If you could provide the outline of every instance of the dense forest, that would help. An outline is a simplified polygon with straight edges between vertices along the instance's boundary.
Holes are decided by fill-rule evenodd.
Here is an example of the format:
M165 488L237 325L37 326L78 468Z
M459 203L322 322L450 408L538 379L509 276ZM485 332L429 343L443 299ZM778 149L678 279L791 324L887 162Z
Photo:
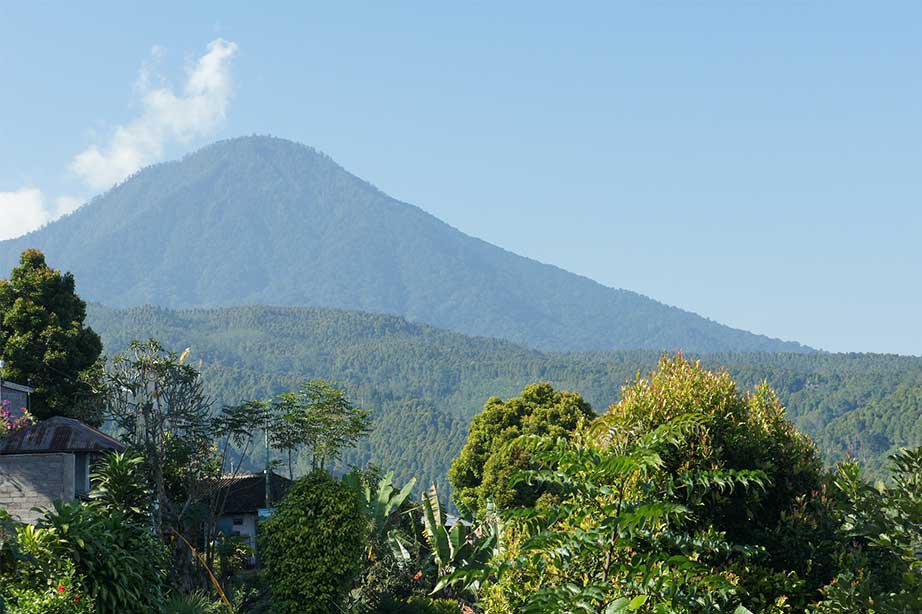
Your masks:
M527 259L465 234L412 205L395 200L311 148L278 138L248 137L216 143L179 161L148 167L70 215L19 239L0 241L0 272L9 271L25 248L40 248L55 266L75 274L82 298L114 306L160 305L171 307L231 306L254 304L331 307L388 313L462 333L502 338L545 350L607 350L633 348L697 351L806 351L802 346L735 329L629 291L611 288L553 266Z
M599 353L542 353L500 340L471 337L405 321L396 317L332 309L255 307L179 311L156 307L118 309L89 305L88 322L101 334L108 354L120 352L132 339L153 337L177 352L191 346L193 359L201 369L209 393L221 404L245 398L261 399L297 387L307 379L326 378L346 387L357 404L371 410L374 426L371 435L346 455L343 462L363 465L369 461L394 470L399 483L416 476L420 485L434 483L447 490L446 471L464 442L470 421L490 396L512 397L530 383L547 380L557 388L578 391L600 413L619 400L622 386L655 366L660 354L649 350ZM825 461L831 463L852 455L861 460L871 475L881 475L885 457L899 447L922 444L922 420L917 411L922 394L922 359L887 355L813 353L809 354L729 353L700 356L706 367L727 369L743 390L766 380L780 397L796 426L815 438Z

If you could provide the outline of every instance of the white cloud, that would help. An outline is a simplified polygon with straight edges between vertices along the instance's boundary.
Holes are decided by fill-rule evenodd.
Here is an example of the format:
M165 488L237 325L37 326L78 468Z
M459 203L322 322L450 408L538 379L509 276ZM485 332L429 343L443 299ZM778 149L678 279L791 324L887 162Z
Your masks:
M186 143L211 134L224 119L232 92L230 62L238 48L236 44L219 38L208 44L206 53L188 66L181 92L175 93L157 69L164 56L163 48L156 46L151 49L150 58L142 64L133 89L140 99L142 111L139 117L124 125L117 126L109 142L103 145L94 145L77 155L69 166L91 189L106 189L143 167L161 159L165 146L172 142ZM60 196L51 201L37 188L25 187L13 192L0 192L0 240L18 237L77 209L86 199L70 196Z
M55 199L54 204L49 204L41 190L34 188L23 188L14 192L0 192L0 240L18 237L38 228L45 224L77 209L84 201L79 198L71 196L61 196Z
M75 157L69 168L93 189L106 189L145 166L161 159L165 146L172 141L183 143L211 134L225 117L232 90L230 63L238 48L236 44L219 38L209 43L206 53L188 67L182 92L178 95L168 86L153 87L155 64L163 54L160 47L152 48L152 60L143 64L135 87L141 97L143 111L138 118L124 125L117 126L109 143L102 146L93 145Z
M26 233L40 226L47 221L47 212L41 191L34 188L24 188L14 192L0 192L0 240L16 237Z

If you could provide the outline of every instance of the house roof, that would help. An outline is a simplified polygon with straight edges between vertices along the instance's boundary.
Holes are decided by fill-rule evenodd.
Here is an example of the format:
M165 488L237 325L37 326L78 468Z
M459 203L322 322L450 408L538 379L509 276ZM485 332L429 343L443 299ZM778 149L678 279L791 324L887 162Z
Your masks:
M13 390L24 393L30 394L34 392L34 389L30 387L3 380L0 386L9 390Z
M109 450L125 451L124 445L106 434L75 419L56 416L21 429L0 440L0 454L15 454L61 452L96 452Z
M265 499L265 473L246 473L233 476L223 476L221 482L221 494L225 496L224 514L255 514L259 509L266 508ZM270 479L271 501L274 507L283 498L292 484L290 480L273 472Z

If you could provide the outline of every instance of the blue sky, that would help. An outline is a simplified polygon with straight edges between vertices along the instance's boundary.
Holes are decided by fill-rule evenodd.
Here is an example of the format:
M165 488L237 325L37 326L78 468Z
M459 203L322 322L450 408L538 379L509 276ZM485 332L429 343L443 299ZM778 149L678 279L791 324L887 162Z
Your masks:
M724 323L834 351L922 352L922 248L922 7L921 3L535 3L358 3L292 4L267 10L248 3L118 3L0 3L0 235L17 207L51 217L96 193L108 177L79 170L77 155L91 150L109 153L119 127L148 130L150 92L172 95L143 160L173 158L212 140L244 134L273 134L313 145L393 196L420 206L460 229L524 255L691 310ZM218 38L226 55L214 73L222 80L199 99L183 92Z

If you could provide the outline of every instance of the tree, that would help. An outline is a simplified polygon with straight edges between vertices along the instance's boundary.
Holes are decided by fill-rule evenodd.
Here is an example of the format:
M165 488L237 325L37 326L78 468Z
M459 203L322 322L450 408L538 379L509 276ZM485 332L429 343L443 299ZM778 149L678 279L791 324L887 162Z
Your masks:
M673 502L667 489L661 487L665 456L687 444L687 439L700 425L699 416L690 414L674 418L643 436L616 446L599 445L593 431L583 431L570 438L524 437L525 443L547 469L519 471L512 481L552 483L560 498L553 506L543 505L502 511L506 527L503 546L491 562L489 580L481 592L486 611L498 613L584 612L588 613L641 612L733 612L743 598L731 570L724 565L733 549L726 536L709 528L697 528L694 520L701 507ZM686 484L702 493L727 493L737 489L758 488L764 476L759 472L726 472L694 471L686 475Z
M355 443L370 430L370 419L367 411L354 407L344 391L320 379L303 384L299 391L280 394L271 409L273 418L271 422L270 440L276 448L287 451L290 476L293 480L292 457L293 451L303 446L311 451L311 469L324 469L328 462L337 460L345 448L354 447Z
M368 529L368 520L359 497L349 486L318 469L298 480L278 506L276 513L262 525L261 547L263 563L270 586L272 611L281 614L323 614L336 611L341 606L351 584L361 568Z
M231 443L238 446L239 455L232 474L236 474L258 429L265 421L257 403L225 408L216 414L212 413L212 403L205 393L199 372L187 363L189 349L181 355L165 351L156 340L131 342L127 353L116 356L106 374L106 395L108 415L120 431L120 435L129 448L143 455L145 473L157 503L154 516L156 531L163 540L177 534L190 541L195 539L201 527L205 528L205 544L211 544L213 524L224 501L217 502L221 476L227 464ZM175 540L173 573L181 583L191 584L196 576L189 553L181 540ZM213 552L209 552L206 560L211 561Z
M871 485L861 477L861 469L855 461L839 464L834 483L838 501L836 517L840 541L845 546L841 553L841 567L835 578L823 590L823 599L816 607L816 614L844 614L854 612L922 612L922 471L922 447L911 450L901 450L890 456L891 481L886 485Z
M821 548L834 540L831 523L824 516L829 512L813 500L822 500L825 476L815 445L786 419L784 408L773 391L763 383L750 392L740 392L728 372L705 370L699 362L690 362L679 355L661 359L655 371L623 388L620 401L598 420L598 443L603 446L623 447L690 411L699 416L694 429L686 435L685 444L663 453L664 470L658 474L659 487L670 493L670 500L685 505L695 501L697 526L702 529L712 528L732 536L736 544L763 549L758 573L749 568L742 576L743 585L769 602L773 602L772 587L759 573L794 575L807 583L787 598L804 601L812 598L834 571L834 550ZM729 472L758 471L765 475L764 488L698 492L685 482L687 476L703 472ZM816 543L820 549L803 548L803 543ZM797 534L799 543L793 543L790 537Z
M8 280L0 280L0 356L5 362L2 378L30 385L35 389L31 399L31 411L38 420L58 415L76 418L95 426L101 425L102 415L99 397L102 366L99 358L103 348L100 338L91 328L84 326L86 305L75 292L75 281L71 273L62 273L49 267L41 251L30 249L22 253L19 266L14 268Z
M579 394L565 391L559 393L547 382L526 386L521 396L504 401L497 397L489 398L481 413L473 418L467 440L460 454L452 463L449 473L449 480L455 491L453 496L457 504L476 513L485 509L490 500L500 509L516 505L526 506L531 504L544 492L543 488L522 483L514 487L508 481L515 471L529 467L531 463L530 455L516 439L522 435L546 435L552 437L566 437L575 430L580 423L592 419L595 415L591 407Z

